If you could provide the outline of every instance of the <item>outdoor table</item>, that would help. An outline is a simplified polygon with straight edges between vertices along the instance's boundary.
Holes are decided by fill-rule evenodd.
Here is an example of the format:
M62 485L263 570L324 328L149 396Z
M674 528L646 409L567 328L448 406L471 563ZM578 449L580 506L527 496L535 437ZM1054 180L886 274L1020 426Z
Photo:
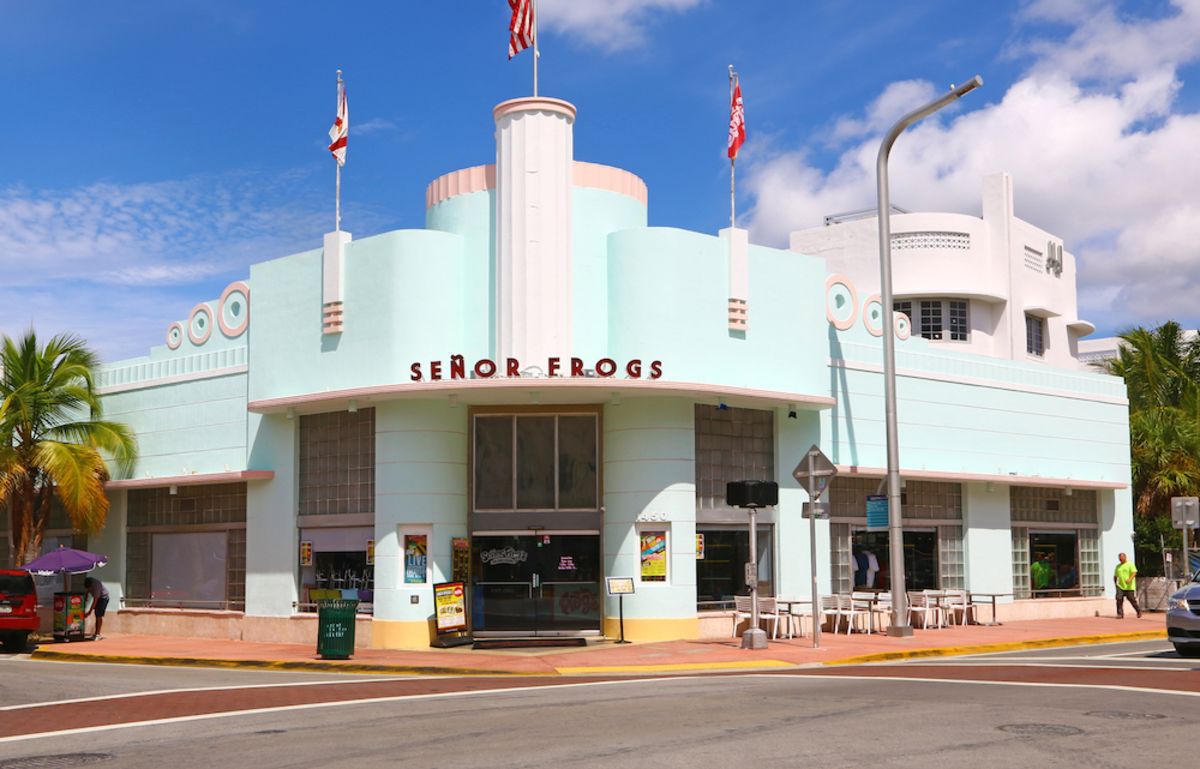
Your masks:
M802 617L802 615L793 615L792 610L793 606L802 606L807 605L811 606L814 602L810 599L799 599L777 598L777 605L782 610L786 611L788 619L788 623L785 637L792 638L791 627L791 621L792 617ZM814 616L812 621L817 623L817 618ZM799 635L803 638L803 631Z
M947 592L942 590L925 590L921 591L928 601L932 599L933 605L938 611L940 618L938 624L934 627L941 628L948 627L950 623L946 614L943 610L944 609L942 601L949 596ZM927 614L926 620L929 618Z
M876 607L883 603L882 596L886 596L890 599L890 593L879 591L872 591L869 596L864 594L869 591L857 592L851 594L851 601L866 601L868 605L867 607L868 621L868 634L878 632L883 634L884 630L881 622L877 632L875 626Z
M977 622L975 623L984 626L999 626L1003 624L996 620L996 601L997 597L1012 596L1012 593L999 593L969 592L971 602L974 602L976 596L985 597L989 597L992 611L991 617L991 621L987 622Z

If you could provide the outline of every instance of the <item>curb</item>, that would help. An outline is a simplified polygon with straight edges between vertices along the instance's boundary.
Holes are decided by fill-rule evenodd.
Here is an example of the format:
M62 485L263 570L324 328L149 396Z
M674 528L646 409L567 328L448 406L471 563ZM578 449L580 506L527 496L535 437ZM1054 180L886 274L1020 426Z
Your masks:
M1078 645L1088 645L1132 641L1165 639L1167 635L1165 630L1134 632L1040 639L977 645L908 650L867 654L827 661L824 665L848 665L907 660L912 659L946 657Z
M313 660L309 661L249 660L208 658L170 657L146 657L142 656L89 654L46 650L34 650L29 658L60 662L92 662L96 663L254 670L353 673L387 675L468 676L479 677L522 677L551 676L555 673L532 673L433 666L406 666L360 663L342 663Z

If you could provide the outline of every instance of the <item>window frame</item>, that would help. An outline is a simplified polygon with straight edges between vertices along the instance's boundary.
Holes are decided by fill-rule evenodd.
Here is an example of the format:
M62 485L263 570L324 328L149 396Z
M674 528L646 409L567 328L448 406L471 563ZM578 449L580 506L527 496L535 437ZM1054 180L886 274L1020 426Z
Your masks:
M583 406L515 408L503 407L474 407L470 415L468 439L469 443L469 464L468 473L470 488L469 506L472 514L519 513L597 512L602 508L603 470L602 412L599 406L593 407ZM522 508L518 504L518 454L517 449L518 433L516 420L522 417L554 417L554 506ZM485 418L509 417L512 421L511 471L510 507L479 507L477 503L476 448L476 424L480 417ZM576 507L560 507L561 494L560 417L590 417L594 420L595 434L595 457L594 506Z
M1044 317L1025 312L1026 340L1026 355L1041 359L1045 357L1046 324ZM1034 328L1037 330L1035 335Z
M914 335L936 342L971 343L971 308L969 299L954 297L918 296L893 301L893 312L903 313L909 320ZM926 332L926 315L931 315L936 310L938 328L937 332ZM956 305L960 305L962 310L961 330L956 330ZM936 333L936 336L928 336L927 333Z

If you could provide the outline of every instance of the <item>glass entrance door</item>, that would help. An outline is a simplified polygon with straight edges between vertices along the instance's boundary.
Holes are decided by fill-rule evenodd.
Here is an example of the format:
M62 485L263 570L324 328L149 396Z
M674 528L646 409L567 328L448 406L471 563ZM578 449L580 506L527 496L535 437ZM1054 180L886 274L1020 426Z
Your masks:
M569 635L599 632L601 628L600 549L598 535L539 534L535 535L495 535L477 536L472 539L472 629L480 634Z

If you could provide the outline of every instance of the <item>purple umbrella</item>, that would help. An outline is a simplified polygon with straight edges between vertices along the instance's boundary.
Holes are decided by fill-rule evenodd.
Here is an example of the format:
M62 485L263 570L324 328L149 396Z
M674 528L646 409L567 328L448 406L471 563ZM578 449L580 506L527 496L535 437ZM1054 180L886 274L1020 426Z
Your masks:
M107 556L60 546L58 549L45 554L27 564L22 568L38 576L52 576L58 574L79 574L87 572L106 564L108 560Z

